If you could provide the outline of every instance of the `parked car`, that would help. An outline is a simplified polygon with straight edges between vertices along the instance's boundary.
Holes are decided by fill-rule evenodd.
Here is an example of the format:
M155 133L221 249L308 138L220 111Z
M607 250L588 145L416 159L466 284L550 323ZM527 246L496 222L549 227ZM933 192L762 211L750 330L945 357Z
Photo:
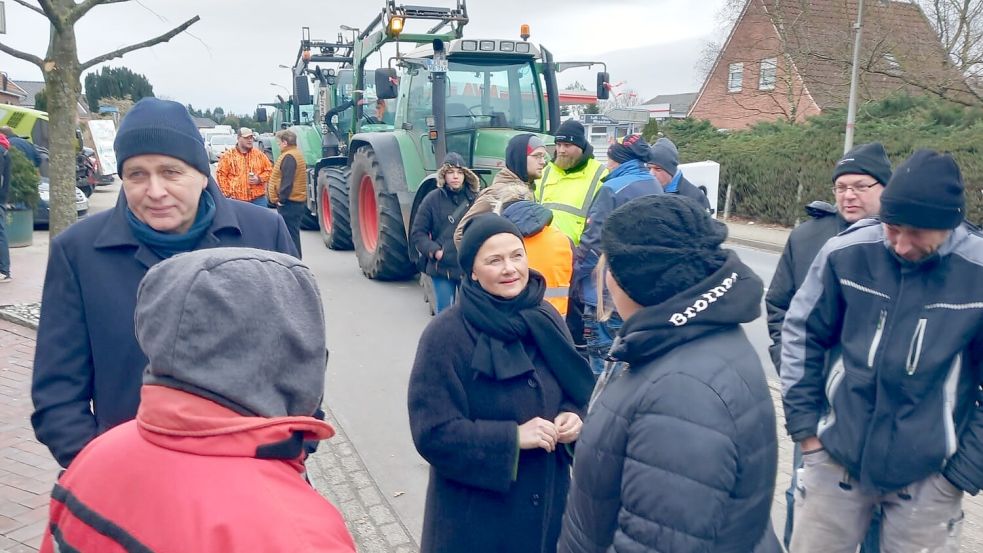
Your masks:
M209 137L206 147L209 157L209 162L217 162L220 157L225 152L235 147L237 142L235 135L221 135L217 134Z
M42 177L38 187L40 199L34 210L34 224L35 228L44 228L48 226L50 218L49 210L50 183L48 178ZM75 189L75 204L78 218L80 218L86 215L89 209L89 200L77 186Z

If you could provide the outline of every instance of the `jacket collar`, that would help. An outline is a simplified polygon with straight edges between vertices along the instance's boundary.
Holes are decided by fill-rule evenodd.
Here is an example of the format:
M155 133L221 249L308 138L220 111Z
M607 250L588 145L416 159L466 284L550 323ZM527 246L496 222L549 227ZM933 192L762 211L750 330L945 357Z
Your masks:
M148 247L140 242L134 235L127 220L127 211L128 207L124 193L121 189L116 205L93 244L96 249L123 247L138 248L135 257L148 268L160 261L159 257ZM211 194L215 203L215 216L211 226L202 241L204 247L219 245L219 240L215 235L219 230L230 229L241 234L240 222L235 212L226 202L231 201L223 197L214 180L208 176L208 183L203 193Z
M641 161L633 159L621 164L607 175L602 181L606 182L622 176L634 175L637 176L651 176L645 166Z
M199 396L175 389L156 385L144 385L141 389L141 399L136 418L141 436L148 441L163 448L204 456L258 458L275 458L295 462L302 471L302 449L293 455L269 455L271 451L290 450L283 445L296 441L299 445L298 435L307 440L323 440L334 436L334 429L326 422L310 417L298 416L270 418L243 416L223 406Z

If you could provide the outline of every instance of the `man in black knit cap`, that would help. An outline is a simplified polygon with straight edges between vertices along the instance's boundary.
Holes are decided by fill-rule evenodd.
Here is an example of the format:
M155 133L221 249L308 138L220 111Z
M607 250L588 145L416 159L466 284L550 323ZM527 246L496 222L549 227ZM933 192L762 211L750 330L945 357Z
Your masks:
M795 522L790 549L796 553L853 553L867 531L874 508L882 508L881 549L893 553L957 551L963 519L961 504L963 493L977 494L983 485L983 411L977 405L983 369L983 300L978 283L983 279L983 238L965 222L964 187L959 167L951 156L921 149L897 168L880 198L880 220L863 220L825 244L787 312L782 335L781 377L787 430L804 452L795 495Z
M891 165L883 146L877 142L855 146L836 163L832 178L835 206L822 201L815 201L806 206L806 211L812 218L794 229L788 239L766 294L765 301L769 332L772 343L769 349L776 371L780 372L781 334L786 312L796 292L801 286L812 263L822 246L830 239L861 219L877 216L880 208L880 196L891 175ZM786 549L790 543L793 525L795 472L786 494L787 514L784 535ZM878 534L875 525L864 545L863 553L876 553ZM801 451L796 447L793 457L793 472L801 466Z

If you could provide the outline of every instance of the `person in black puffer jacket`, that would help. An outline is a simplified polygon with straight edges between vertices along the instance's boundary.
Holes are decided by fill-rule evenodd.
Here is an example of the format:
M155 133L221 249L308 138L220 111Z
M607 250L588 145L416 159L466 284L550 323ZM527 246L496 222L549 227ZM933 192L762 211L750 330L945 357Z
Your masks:
M759 317L763 283L732 251L721 249L727 227L713 220L698 203L673 194L640 197L611 212L603 230L601 247L608 270L605 278L611 299L625 321L611 349L610 360L597 383L576 450L573 474L558 550L563 553L664 551L681 552L776 553L782 550L769 522L778 461L775 412L760 360L740 325Z
M429 193L421 202L411 228L410 239L412 245L420 255L421 262L425 260L426 266L420 268L432 279L435 298L434 312L438 313L453 304L462 276L453 237L458 222L473 203L478 193L480 182L476 174L467 167L463 157L452 151L446 157L437 174L437 188Z

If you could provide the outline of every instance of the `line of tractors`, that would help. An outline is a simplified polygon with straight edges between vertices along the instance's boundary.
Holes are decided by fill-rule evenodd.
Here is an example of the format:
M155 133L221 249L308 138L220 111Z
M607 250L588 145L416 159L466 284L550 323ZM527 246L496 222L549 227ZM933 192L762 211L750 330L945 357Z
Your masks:
M463 32L468 20L466 0L457 0L455 8L401 5L390 0L365 29L341 26L353 38L346 40L341 32L335 41L312 40L306 26L293 68L293 96L257 108L257 117L262 123L271 118L275 129L289 128L298 134L298 144L307 160L309 224L317 224L326 247L337 250L355 250L361 271L371 279L398 280L411 277L417 271L408 242L408 232L421 200L436 186L435 171L448 151L460 153L487 185L504 163L505 146L514 135L527 132L539 133L549 145L561 119L557 73L570 68L605 64L598 62L556 62L548 49L529 43L529 28L523 24L519 39L466 39ZM395 45L396 53L383 68L365 69L369 59L387 45ZM608 98L608 73L597 73L597 98ZM425 21L434 26L425 32L409 32L406 25ZM280 154L274 140L273 156Z

